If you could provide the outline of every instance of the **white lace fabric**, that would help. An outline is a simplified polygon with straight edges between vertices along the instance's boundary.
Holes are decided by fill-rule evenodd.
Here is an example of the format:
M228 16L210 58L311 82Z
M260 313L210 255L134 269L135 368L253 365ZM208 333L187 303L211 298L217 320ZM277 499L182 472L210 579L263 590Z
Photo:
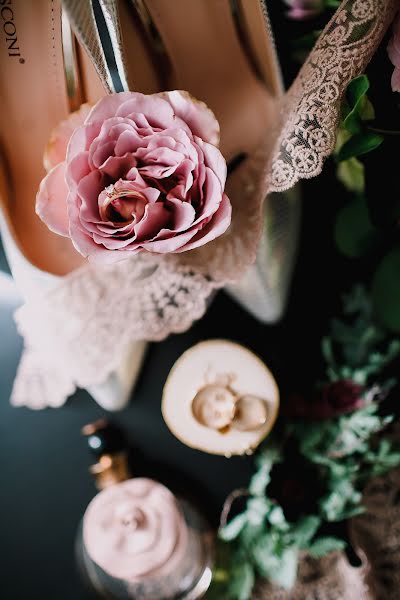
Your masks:
M63 278L58 285L38 299L27 303L16 312L15 317L18 329L25 340L25 347L13 388L12 401L14 405L26 405L32 408L43 408L47 406L60 406L79 387L85 388L103 382L120 364L131 341L143 339L159 341L169 333L180 333L189 328L194 319L198 319L204 312L213 287L207 277L193 271L190 267L167 260L159 261L147 256L120 262L115 265L102 267L86 266Z
M345 0L335 14L323 32L285 97L282 113L284 124L278 138L271 162L270 184L269 191L283 191L294 185L297 181L317 176L322 170L324 161L332 152L334 148L342 98L348 84L352 79L363 72L394 16L398 3L394 0Z
M61 279L57 285L36 299L25 304L16 314L17 325L25 340L25 347L12 394L12 403L36 408L61 405L76 388L99 384L106 380L122 359L130 341L142 339L159 341L171 333L182 332L205 313L208 300L215 290L240 279L255 259L262 229L262 209L267 193L289 189L300 179L318 176L325 159L333 150L342 96L349 81L363 71L393 17L395 0L345 0L328 25L277 111L274 131L267 131L265 145L230 177L227 191L233 206L232 224L226 234L204 246L191 252L160 258L142 255L108 267L95 267L89 264Z

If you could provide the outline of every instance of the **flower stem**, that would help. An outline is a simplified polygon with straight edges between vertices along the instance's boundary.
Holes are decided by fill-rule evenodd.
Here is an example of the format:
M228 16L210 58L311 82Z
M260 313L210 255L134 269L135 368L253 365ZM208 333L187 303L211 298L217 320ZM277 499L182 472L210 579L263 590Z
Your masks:
M399 136L400 134L400 130L389 130L380 128L376 128L371 126L368 126L368 130L372 132L377 133L384 135L390 135Z

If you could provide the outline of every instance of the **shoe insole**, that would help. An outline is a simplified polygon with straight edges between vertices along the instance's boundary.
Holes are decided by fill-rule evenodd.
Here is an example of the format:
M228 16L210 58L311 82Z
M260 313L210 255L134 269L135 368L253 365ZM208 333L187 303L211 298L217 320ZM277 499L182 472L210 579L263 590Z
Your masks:
M35 197L44 174L43 153L53 128L62 120L66 119L70 111L65 75L62 40L61 15L61 4L59 0L13 0L11 5L3 7L2 12L7 40L3 37L1 48L0 100L1 104L1 139L0 156L7 174L10 193L2 195L1 199L6 217L17 244L27 259L39 269L58 275L65 275L84 263L84 259L77 253L69 239L52 233L35 213ZM78 47L78 58L83 100L94 103L104 95L105 91L93 65L83 49ZM149 92L157 91L156 73L149 60L136 63L131 57L127 64L132 66L132 73L128 73L138 91ZM131 37L128 47L131 53L140 56L145 52L143 43L128 15L124 15L122 31L125 38Z
M29 261L41 269L59 275L64 275L80 265L83 259L74 249L70 240L51 233L35 214L35 198L41 180L45 174L43 163L43 152L53 128L69 114L69 106L63 64L61 36L61 10L58 0L36 0L32 2L24 0L15 0L8 6L2 8L3 19L7 18L9 37L17 40L14 45L18 47L18 56L7 48L13 44L3 38L1 46L1 74L0 78L1 118L1 159L5 164L9 180L9 196L2 199L11 229L21 250Z
M162 40L172 64L173 72L169 87L188 90L195 97L206 102L216 115L221 127L221 150L228 162L240 154L247 154L256 149L265 137L274 114L274 98L254 73L238 37L229 0L145 0L146 6Z

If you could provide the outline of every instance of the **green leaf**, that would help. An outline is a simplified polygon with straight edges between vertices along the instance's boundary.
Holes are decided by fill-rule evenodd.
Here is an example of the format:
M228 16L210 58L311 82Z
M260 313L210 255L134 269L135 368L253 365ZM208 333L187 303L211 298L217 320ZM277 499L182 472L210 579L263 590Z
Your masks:
M372 292L375 312L380 322L388 329L393 331L400 332L400 248L396 247L387 254L378 266L373 279Z
M325 362L329 365L331 369L336 370L337 366L334 354L332 340L327 337L323 337L321 343L321 349Z
M218 534L220 539L226 541L230 541L236 538L241 532L247 521L247 517L246 513L241 513L233 518L232 520L219 530Z
M365 154L377 148L384 140L383 136L372 132L361 132L356 134L352 137L342 146L337 154L337 158L339 162L348 160L348 159Z
M279 566L281 558L281 554L277 552L272 536L269 534L261 536L253 546L251 552L252 557L258 571L262 577L269 579L272 577L274 572Z
M249 491L251 495L257 496L264 495L266 488L270 481L270 467L266 466L262 466L252 477L250 482Z
M336 142L334 151L334 155L337 157L338 153L343 145L352 137L352 134L343 128L339 127L337 134Z
M231 571L231 576L228 588L228 598L232 600L250 600L255 580L254 570L250 563L245 562L235 564Z
M314 515L308 515L301 518L293 527L291 534L293 541L298 548L302 549L307 548L310 541L320 526L321 522L321 517Z
M345 541L331 536L324 537L320 537L310 546L309 551L312 556L316 558L320 558L332 552L344 549L346 545Z
M354 488L352 481L344 478L341 482L335 481L332 491L321 499L319 504L322 515L328 522L336 522L348 518L349 512L352 513L354 509L358 510L362 497L360 493L356 490Z
M287 527L287 523L282 509L280 506L276 505L277 506L273 506L268 515L268 520L273 526L286 529Z
M357 158L353 157L345 161L340 162L336 172L338 180L344 185L346 189L357 194L363 193L365 189L365 174L364 166Z
M343 312L346 314L355 314L360 313L360 315L367 316L369 317L371 312L371 301L366 289L364 286L365 285L357 284L353 286L348 294L343 294L342 300L343 304Z
M279 449L273 444L265 445L262 450L258 453L256 459L256 463L258 468L265 468L270 470L275 464L281 461L281 453Z
M258 524L247 523L243 529L240 535L240 545L246 549L252 547L257 540L265 533L266 527L263 522Z
M276 568L271 576L271 580L275 583L287 589L291 589L296 581L298 564L298 560L299 552L297 547L291 547L284 550L279 566Z
M247 517L247 521L253 525L261 525L263 521L269 512L270 511L272 502L268 498L264 497L256 497L250 499L247 504L247 510L246 508Z
M258 454L256 458L256 464L258 469L251 479L249 489L250 494L254 496L264 496L265 494L266 488L270 480L270 472L273 466L281 460L280 451L273 445L267 445Z
M371 224L367 205L364 198L360 197L345 205L338 213L334 229L334 239L339 250L345 255L352 258L360 257L372 248L379 238L379 234L375 227Z
M353 134L359 133L361 131L360 116L360 110L362 103L364 97L369 88L369 81L366 75L360 75L351 81L346 90L346 98L348 105L348 111L346 116L343 121L343 125L346 130Z
M361 100L359 112L360 116L363 121L370 121L374 119L375 117L375 111L373 106L370 100L365 96Z

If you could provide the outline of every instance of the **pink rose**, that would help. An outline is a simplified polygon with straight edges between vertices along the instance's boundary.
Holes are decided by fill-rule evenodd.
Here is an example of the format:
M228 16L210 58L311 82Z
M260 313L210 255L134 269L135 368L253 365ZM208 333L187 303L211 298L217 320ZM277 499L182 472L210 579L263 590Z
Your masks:
M392 75L391 82L392 90L400 93L400 13L399 13L394 23L393 28L393 35L389 43L388 48L388 54L391 61L395 68Z
M304 20L318 16L324 9L324 5L322 0L284 0L286 4L290 7L287 12L287 16L292 19L297 20Z
M231 204L224 192L226 177L226 163L217 146L219 139L219 126L212 112L202 103L195 101L186 92L173 91L160 94L150 95L128 92L110 95L99 101L89 112L85 106L55 130L45 155L45 167L52 168L42 182L37 196L36 212L51 230L61 235L70 237L75 248L92 262L111 263L145 250L157 253L183 252L207 243L225 232L231 221ZM65 158L64 154L68 137L69 141Z

